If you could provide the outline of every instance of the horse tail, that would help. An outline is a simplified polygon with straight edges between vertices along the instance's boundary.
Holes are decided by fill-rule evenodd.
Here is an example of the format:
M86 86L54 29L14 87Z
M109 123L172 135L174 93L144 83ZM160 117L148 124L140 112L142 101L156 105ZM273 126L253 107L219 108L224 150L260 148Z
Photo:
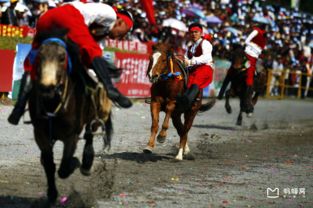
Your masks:
M103 137L103 143L104 141L103 149L105 149L107 148L109 151L111 147L111 143L113 132L113 127L112 116L112 112L110 112L107 120L105 123L105 130L106 134Z
M201 104L200 109L199 107L199 112L204 112L209 110L214 106L216 102L216 98L213 98L211 99L206 103L205 104Z

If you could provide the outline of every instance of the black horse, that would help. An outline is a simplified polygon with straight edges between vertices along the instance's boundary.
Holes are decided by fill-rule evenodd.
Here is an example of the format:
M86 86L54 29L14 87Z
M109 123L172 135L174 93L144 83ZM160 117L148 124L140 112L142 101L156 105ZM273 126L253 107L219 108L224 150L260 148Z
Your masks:
M231 60L231 66L224 80L220 91L217 99L222 99L225 91L227 88L229 83L231 83L230 89L226 91L225 96L226 99L225 104L225 108L228 113L232 113L232 109L229 102L229 97L239 97L240 103L240 111L237 120L237 125L242 125L242 112L246 112L248 117L252 117L252 112L248 112L244 103L245 98L247 89L246 81L247 71L247 60L243 49L239 47L232 53ZM259 95L265 91L266 87L266 73L263 71L256 73L254 77L253 92L252 103L254 107L257 102Z
M58 195L58 193L55 182L55 175L56 167L53 156L53 147L56 140L61 140L64 144L63 156L58 172L59 177L63 179L69 177L79 166L82 174L89 176L94 157L93 140L93 133L100 125L106 133L105 140L105 145L110 145L112 132L111 111L111 101L109 100L103 87L88 77L85 68L80 59L77 46L70 41L64 38L64 33L61 35L52 35L40 34L37 36L40 46L36 55L34 66L36 70L36 78L31 85L33 85L29 100L29 109L32 123L34 127L34 134L36 142L40 149L41 153L41 163L43 166L46 174L48 185L47 195L50 203L55 203ZM84 148L82 162L81 166L78 159L73 156L75 151L79 136L82 131L86 125L84 137L86 141Z

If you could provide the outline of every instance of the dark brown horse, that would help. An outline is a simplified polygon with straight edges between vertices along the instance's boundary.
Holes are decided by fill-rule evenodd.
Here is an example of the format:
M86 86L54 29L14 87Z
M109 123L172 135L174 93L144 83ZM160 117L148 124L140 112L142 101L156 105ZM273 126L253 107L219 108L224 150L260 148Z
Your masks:
M182 66L179 59L175 58L173 49L169 44L161 43L155 46L154 54L152 54L147 74L152 83L151 90L151 99L150 108L152 120L151 131L151 135L147 146L144 150L145 153L151 153L155 145L155 138L157 137L158 143L164 143L167 135L167 130L169 127L169 121L172 117L172 121L180 137L179 151L176 157L177 160L182 160L184 155L188 154L190 151L187 142L188 133L192 125L194 119L197 113L202 106L201 102L202 100L202 90L198 95L196 100L190 109L185 112L180 112L175 109L177 96L184 93L187 79L187 75ZM161 130L157 136L159 125L159 115L160 111L164 111L166 115L163 122ZM214 104L215 101L205 105L206 110L210 109ZM180 116L184 113L184 121L183 123Z
M55 176L56 166L54 162L53 147L56 140L62 141L64 145L63 155L58 172L59 177L64 179L69 177L79 166L82 174L88 175L92 165L94 156L93 141L93 133L100 124L106 132L106 143L110 143L112 131L111 114L111 101L106 97L106 92L101 86L94 82L88 77L79 56L78 50L73 44L62 39L53 37L54 38L44 38L36 56L35 66L36 70L36 78L33 82L33 86L29 102L29 107L31 119L34 129L35 140L41 151L41 162L45 171L48 185L47 194L50 203L55 203L58 195L58 193L55 182ZM84 138L86 141L84 148L81 167L78 158L73 156L75 151L79 136L86 124Z
M243 48L237 48L232 54L231 61L230 74L229 72L223 82L221 90L218 97L222 98L224 90L225 90L230 82L231 84L230 89L226 91L225 96L225 108L228 113L232 113L232 109L229 102L229 97L239 97L240 103L240 111L237 120L236 125L242 125L242 113L245 112L244 106L244 102L247 85L246 87L247 66L246 68L247 62ZM254 77L253 91L252 103L254 107L257 102L259 95L263 93L266 87L266 73L262 71L257 73ZM252 113L247 113L247 117L252 117Z

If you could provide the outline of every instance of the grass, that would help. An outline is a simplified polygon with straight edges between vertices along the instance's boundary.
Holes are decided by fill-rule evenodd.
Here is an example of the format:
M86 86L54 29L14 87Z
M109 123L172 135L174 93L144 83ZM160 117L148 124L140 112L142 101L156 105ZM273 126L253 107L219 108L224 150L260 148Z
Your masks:
M26 43L30 44L32 42L32 38L30 37L23 38L17 37L0 37L0 49L5 50L14 50L16 49L16 45L19 43Z

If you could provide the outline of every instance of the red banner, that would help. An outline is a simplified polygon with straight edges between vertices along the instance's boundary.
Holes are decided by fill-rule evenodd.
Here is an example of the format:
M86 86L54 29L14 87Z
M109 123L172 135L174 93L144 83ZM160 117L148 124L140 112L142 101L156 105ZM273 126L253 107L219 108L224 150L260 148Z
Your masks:
M14 50L0 50L0 92L8 92L12 90L13 71L13 66L14 62L15 52Z
M146 72L148 68L149 62L149 55L145 54L137 54L127 53L115 52L115 64L118 68L122 68L123 70L120 80L116 85L116 86L124 95L132 97L145 97L150 96L150 87L151 85L146 75Z
M105 46L107 48L117 48L121 50L130 51L135 51L135 52L144 54L151 53L151 45L153 44L146 43L142 43L138 41L119 40L107 39L104 40Z

